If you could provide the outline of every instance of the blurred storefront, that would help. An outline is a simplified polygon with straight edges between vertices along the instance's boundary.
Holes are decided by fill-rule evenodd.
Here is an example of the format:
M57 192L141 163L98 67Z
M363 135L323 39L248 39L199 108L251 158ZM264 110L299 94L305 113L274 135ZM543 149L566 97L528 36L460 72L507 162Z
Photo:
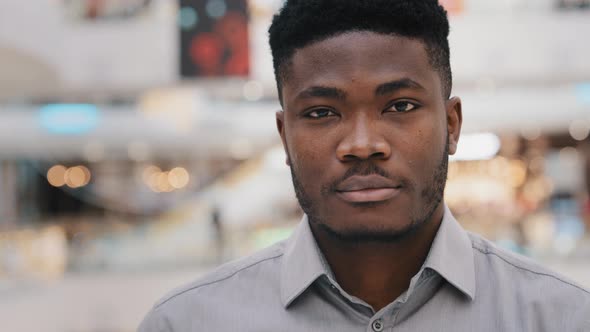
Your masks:
M194 264L210 264L240 256L287 235L300 216L275 129L274 112L280 110L265 33L272 14L281 4L280 0L136 1L41 1L33 3L11 0L0 4L0 140L0 276L25 274L33 271L52 276L67 271L170 268ZM495 2L480 0L441 0L451 13L451 44L455 83L453 94L463 97L464 127L459 153L450 164L446 200L465 227L493 239L504 246L528 255L576 255L590 228L590 137L590 46L580 40L590 32L588 1L519 0ZM11 33L24 22L32 20L45 27L44 39L33 28ZM49 266L39 265L39 250L49 255Z
M584 241L587 226L588 183L587 185L588 157L587 143L583 142L587 137L590 126L580 141L568 135L546 135L536 134L527 138L517 135L505 135L498 154L486 160L471 161L467 160L451 163L446 194L447 203L467 228L495 240L509 248L527 254L539 255L555 253L564 255L573 254L579 242Z
M134 282L136 276L197 267L204 270L287 237L301 216L276 128L274 113L279 109L267 36L268 23L283 0L40 0L36 1L2 0L0 8L0 295L10 285L26 280L69 283L78 276L87 276L93 286L107 274L137 273L117 289L137 288L132 300L156 286ZM590 50L590 2L586 0L440 0L451 14L451 43L455 95L462 97L464 124L458 154L451 158L445 200L466 229L480 233L506 248L540 259L552 259L585 270L590 252ZM18 331L92 331L73 314L96 299L84 297L85 305L65 305L56 313L52 299L35 311L1 296L2 321L23 317L32 325L28 329L8 324L4 329ZM131 331L154 299L138 303L112 300L110 293L104 309L120 321L91 316L92 324L109 331ZM43 304L41 292L27 286L35 301ZM59 327L48 329L49 323L61 314ZM126 315L134 307L138 316ZM17 288L16 297L27 293ZM74 286L72 294L83 293Z

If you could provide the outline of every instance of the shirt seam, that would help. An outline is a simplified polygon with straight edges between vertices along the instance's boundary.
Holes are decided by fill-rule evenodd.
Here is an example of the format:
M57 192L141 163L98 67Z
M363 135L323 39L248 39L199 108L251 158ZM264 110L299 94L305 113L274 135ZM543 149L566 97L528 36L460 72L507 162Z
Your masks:
M532 270L516 264L503 257L497 253L493 252L477 247L476 244L473 244L472 247L480 252L485 255L493 255L499 258L506 263L518 269L522 270L538 275L550 277L563 283L569 285L582 291L587 294L590 294L589 291L577 285L566 280L562 279L555 275Z
M175 298L181 295L190 291L204 287L210 285L224 281L231 278L240 272L250 268L254 266L264 262L270 260L283 256L285 254L282 252L274 256L268 257L260 260L238 269L230 274L224 277L211 281L191 287L183 290L169 297L155 306L154 309L158 309L166 303Z

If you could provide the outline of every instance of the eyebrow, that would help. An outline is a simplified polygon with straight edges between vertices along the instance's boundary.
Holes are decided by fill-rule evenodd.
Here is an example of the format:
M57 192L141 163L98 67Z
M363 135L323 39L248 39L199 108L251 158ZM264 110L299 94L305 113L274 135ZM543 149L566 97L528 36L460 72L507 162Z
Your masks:
M417 82L411 79L407 78L396 80L379 85L375 90L375 96L382 96L403 89L410 89L427 90Z
M304 90L297 95L296 99L321 98L330 98L340 100L345 100L347 96L346 92L338 88L321 86L313 86ZM408 78L403 78L401 79L381 84L375 89L375 95L380 96L388 94L403 89L412 89L427 90L417 82Z
M342 90L337 88L321 86L313 86L304 90L297 95L296 99L303 99L319 97L336 99L341 100L346 99L346 93Z

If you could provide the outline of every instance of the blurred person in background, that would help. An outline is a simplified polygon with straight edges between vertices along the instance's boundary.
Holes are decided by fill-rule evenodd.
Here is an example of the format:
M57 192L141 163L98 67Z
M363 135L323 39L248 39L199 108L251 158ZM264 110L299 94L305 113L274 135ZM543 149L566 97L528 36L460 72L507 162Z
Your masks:
M211 213L211 219L212 227L214 235L216 248L216 263L222 263L224 258L224 252L225 244L223 232L223 228L221 210L218 205L213 205Z
M283 108L276 117L297 197L305 216L291 238L241 260L224 265L208 275L163 297L142 322L139 331L518 331L590 331L590 292L561 276L515 254L503 250L479 236L462 229L443 200L449 156L456 152L462 124L462 100L451 96L452 79L448 41L449 25L445 10L434 0L415 1L411 0L328 0L306 1L288 0L274 19L269 31L280 102Z

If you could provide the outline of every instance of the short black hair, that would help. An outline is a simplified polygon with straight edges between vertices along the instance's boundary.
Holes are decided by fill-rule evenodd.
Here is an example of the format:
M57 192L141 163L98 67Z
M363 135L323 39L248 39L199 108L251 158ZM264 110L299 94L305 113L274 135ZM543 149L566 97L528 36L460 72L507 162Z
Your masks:
M290 63L295 51L308 45L346 32L357 31L368 31L401 36L419 40L424 43L432 67L438 71L442 83L443 93L446 98L450 96L452 85L452 74L450 64L450 53L448 41L449 25L446 10L435 0L287 0L280 11L275 15L269 30L269 40L273 58L274 71L280 100L282 97L282 84L286 80Z

